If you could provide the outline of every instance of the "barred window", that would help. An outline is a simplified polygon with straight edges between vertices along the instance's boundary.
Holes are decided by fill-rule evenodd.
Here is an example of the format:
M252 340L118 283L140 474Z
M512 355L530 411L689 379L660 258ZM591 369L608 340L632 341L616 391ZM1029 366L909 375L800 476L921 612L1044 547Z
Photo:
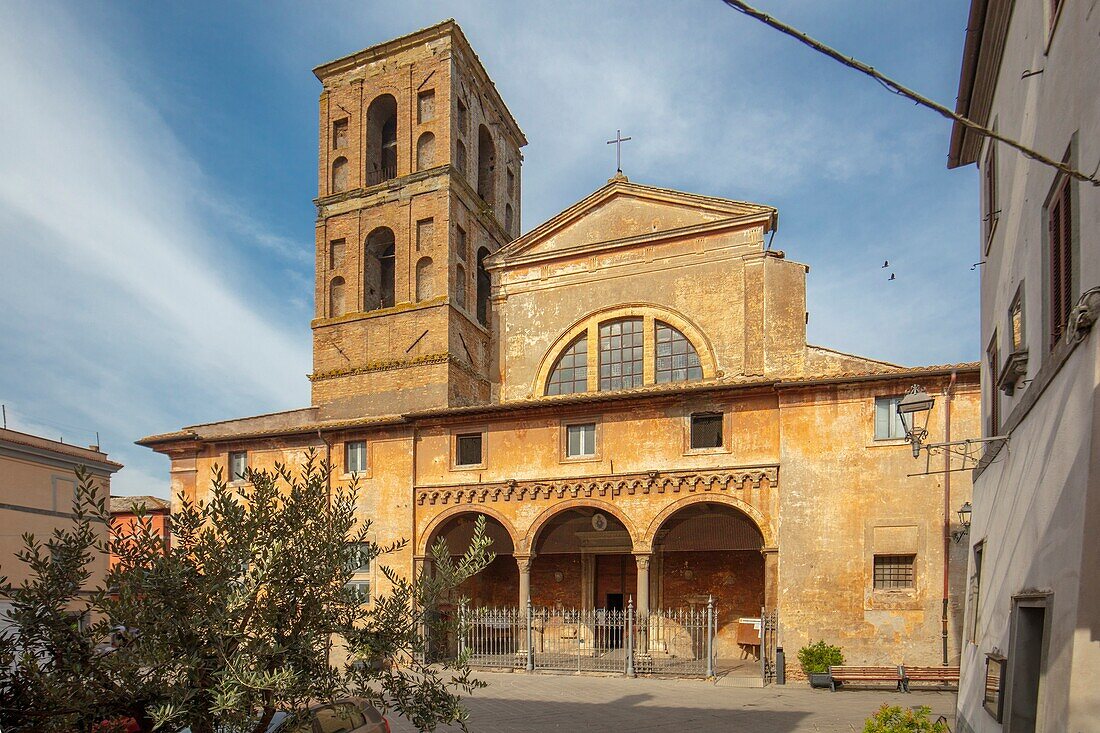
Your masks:
M456 453L455 464L459 466L475 466L481 464L483 460L482 455L482 433L471 433L456 436Z
M691 342L678 330L667 324L656 321L656 345L655 382L660 383L697 380L703 377L699 356Z
M691 415L691 433L690 437L692 449L721 448L723 444L723 415L719 413L696 413Z
M643 318L629 318L609 322L600 325L600 390L615 390L643 386Z
M555 395L582 392L587 391L587 331L578 336L559 358L553 368L547 384L546 395Z
M914 573L915 555L874 555L873 582L874 589L908 589L914 587Z

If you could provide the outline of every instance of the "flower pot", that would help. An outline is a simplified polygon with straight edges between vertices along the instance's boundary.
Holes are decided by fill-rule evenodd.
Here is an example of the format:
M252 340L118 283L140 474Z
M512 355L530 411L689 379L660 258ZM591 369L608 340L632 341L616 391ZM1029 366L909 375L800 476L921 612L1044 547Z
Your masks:
M827 672L822 673L810 673L809 678L810 686L813 688L829 688L832 686L831 675Z

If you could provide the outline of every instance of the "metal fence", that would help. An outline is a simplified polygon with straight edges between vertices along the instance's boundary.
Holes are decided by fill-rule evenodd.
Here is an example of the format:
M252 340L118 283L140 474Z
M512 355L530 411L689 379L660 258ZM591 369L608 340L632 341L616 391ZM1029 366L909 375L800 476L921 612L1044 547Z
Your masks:
M474 667L558 671L619 673L628 675L649 674L709 677L714 675L717 616L714 602L702 608L657 610L639 614L630 606L626 609L475 608L461 607L458 616L456 653L465 655L469 664Z
M764 684L769 684L777 681L777 671L776 660L778 633L778 611L768 611L765 607L761 613L761 639L760 656L762 677Z

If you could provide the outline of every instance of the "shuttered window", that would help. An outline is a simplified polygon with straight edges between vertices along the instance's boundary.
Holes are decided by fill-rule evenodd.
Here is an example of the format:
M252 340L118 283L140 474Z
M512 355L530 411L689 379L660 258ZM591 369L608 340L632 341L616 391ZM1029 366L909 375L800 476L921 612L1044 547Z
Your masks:
M1000 390L998 386L1000 375L999 351L997 334L995 331L987 348L990 378L988 395L989 401L988 432L989 436L997 435L1000 428L1000 407L999 400Z
M988 251L999 214L997 203L997 185L996 142L990 139L984 166L984 180L985 194L984 199L985 209L984 220L985 228L984 233L986 241L986 253Z
M1074 264L1072 254L1072 244L1073 236L1072 227L1071 188L1068 176L1062 176L1055 186L1055 191L1048 206L1048 213L1050 289L1050 315L1051 319L1050 348L1054 348L1064 333L1072 306L1072 285Z

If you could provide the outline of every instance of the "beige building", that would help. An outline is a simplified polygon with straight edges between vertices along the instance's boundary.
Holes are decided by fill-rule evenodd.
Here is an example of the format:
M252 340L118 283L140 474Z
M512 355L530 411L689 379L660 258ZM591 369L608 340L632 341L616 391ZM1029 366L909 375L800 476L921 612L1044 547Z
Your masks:
M13 586L20 586L28 579L27 568L14 557L23 547L22 534L29 533L42 540L51 537L55 528L70 526L73 518L73 501L78 482L76 471L81 466L89 472L104 497L109 496L111 475L123 467L96 448L83 448L7 429L0 429L0 575L6 576ZM88 590L96 588L108 569L108 556L95 557ZM104 524L102 530L105 538L108 529ZM0 595L0 607L5 602Z
M983 222L981 304L984 435L1007 435L1007 443L994 443L976 473L968 595L958 719L962 731L1100 731L1100 451L1097 444L1100 337L1089 331L1100 310L1100 199L1097 188L955 125L951 139L950 166L979 165ZM1094 177L1100 154L1100 16L1095 3L1073 0L1025 3L1002 0L972 0L959 92L958 112Z
M459 551L477 514L487 516L499 558L464 590L475 606L570 608L699 609L715 599L718 657L737 658L739 620L778 612L781 643L790 655L810 639L840 644L851 662L933 664L959 655L965 548L947 541L956 508L971 498L969 480L957 474L945 507L943 475L919 476L894 412L895 401L915 382L941 395L930 422L933 439L944 431L947 401L955 434L978 432L979 376L976 364L908 368L807 344L806 267L764 245L779 220L775 207L636 184L620 174L557 216L520 236L520 150L526 140L458 26L449 21L320 66L320 133L312 405L299 410L194 426L140 441L171 458L172 493L202 498L217 465L235 475L282 461L296 466L312 448L335 463L338 481L361 480L363 518L372 518L377 541L410 540L408 547L387 561L403 573L413 572L438 537ZM358 581L386 591L378 568L363 568Z

